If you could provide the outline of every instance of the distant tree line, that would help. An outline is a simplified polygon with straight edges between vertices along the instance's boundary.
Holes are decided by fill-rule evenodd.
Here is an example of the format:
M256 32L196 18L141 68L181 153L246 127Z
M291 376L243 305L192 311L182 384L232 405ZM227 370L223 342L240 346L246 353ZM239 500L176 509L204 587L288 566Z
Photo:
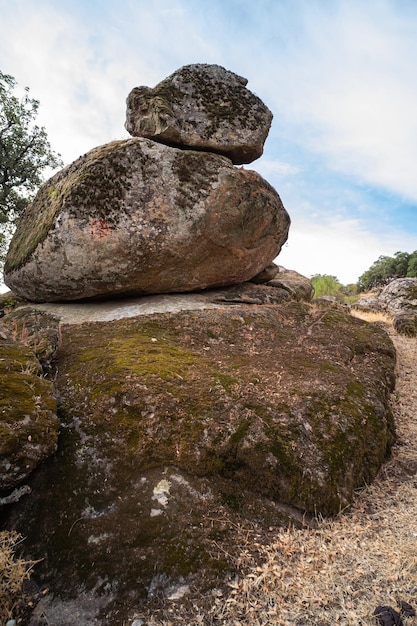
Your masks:
M393 257L385 256L381 256L374 262L372 266L359 277L358 282L358 291L368 291L379 287L383 287L391 281L397 278L410 277L417 277L417 250L411 253L399 251L395 253Z
M355 296L359 293L382 287L397 278L410 277L417 277L417 250L411 253L403 252L396 252L393 257L385 256L381 256L375 261L371 267L360 276L356 284L343 285L335 276L324 274L314 274L311 279L315 292L316 299L323 296L336 296L341 302L349 301L349 298Z

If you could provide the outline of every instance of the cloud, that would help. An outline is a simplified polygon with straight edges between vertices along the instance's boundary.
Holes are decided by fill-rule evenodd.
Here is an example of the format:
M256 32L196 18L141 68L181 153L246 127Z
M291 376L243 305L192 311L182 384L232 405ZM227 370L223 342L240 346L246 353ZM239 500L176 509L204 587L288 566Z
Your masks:
M413 3L340 1L332 3L332 10L327 3L301 3L303 10L298 18L294 10L294 22L282 54L268 67L275 79L266 89L281 132L294 137L298 135L300 144L325 157L328 167L417 201L417 179L414 165L417 159L417 71L415 63L417 48L415 29L417 18L417 7ZM296 26L301 30L302 42L295 38Z
M264 158L253 165L261 175L267 179L272 176L276 178L281 179L294 176L301 173L300 167L286 162L270 159L266 159Z
M405 235L401 232L394 231L380 235L366 229L361 221L357 220L307 219L295 216L292 221L289 238L275 262L289 269L295 270L308 277L317 274L329 274L337 277L342 284L356 283L358 279L381 255L392 256L398 251L413 251L416 246L414 237Z
M163 2L156 2L160 10L153 11L154 3L124 3L123 10L115 3L103 3L102 11L89 12L89 7L82 8L81 3L54 5L46 0L34 4L28 0L16 0L13 4L7 3L2 11L3 28L13 35L0 39L0 53L4 71L13 74L21 86L29 86L31 95L40 101L39 122L46 127L50 141L54 149L61 152L66 164L93 147L114 139L128 136L124 128L126 98L131 89L139 84L154 84L163 78L170 60L174 60L176 55L173 43L176 23L182 19L183 12L180 3L173 4L171 9ZM158 38L164 44L156 45ZM168 26L175 28L173 33Z

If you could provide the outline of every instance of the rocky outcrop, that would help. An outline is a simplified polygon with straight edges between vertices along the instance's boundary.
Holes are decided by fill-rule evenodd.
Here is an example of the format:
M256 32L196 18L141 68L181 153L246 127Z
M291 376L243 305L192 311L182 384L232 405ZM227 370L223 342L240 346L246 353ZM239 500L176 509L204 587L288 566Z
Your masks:
M378 300L380 308L392 314L396 314L404 312L417 312L417 278L399 278L390 282L381 292L378 297Z
M310 302L314 295L314 288L310 279L292 270L289 270L281 266L278 266L278 271L274 277L267 283L270 285L277 288L283 289L288 292L290 298L300 301Z
M202 150L226 155L236 164L250 163L262 155L264 143L268 134L272 119L272 114L259 98L246 88L247 80L217 65L196 64L182 67L153 88L137 87L132 90L127 99L127 111L126 128L131 135L149 138L173 146Z
M42 377L42 367L30 347L15 341L8 325L0 324L0 378L1 382L0 401L0 491L13 489L28 477L39 464L57 450L58 424L56 400L53 385ZM18 332L20 340L25 340L25 330L21 328Z
M364 296L358 299L351 307L358 310L367 311L381 311L381 306L379 301L378 296L374 295L372 296Z
M389 283L378 293L371 296L361 298L353 305L357 310L381 311L395 317L407 313L417 313L417 278L408 278L404 277L393 280ZM400 327L405 318L398 320L398 327Z
M134 89L128 99L127 128L136 138L111 143L94 149L57 174L44 185L21 219L8 251L5 266L5 283L19 296L34 301L64 301L190 291L239 284L254 278L262 282L273 276L272 263L287 238L290 220L276 191L257 173L234 167L233 163L247 163L261 155L273 115L262 102L246 88L246 80L216 65L197 64L183 67L151 90L144 87Z
M216 308L150 314L111 321L63 325L54 378L60 400L61 436L58 454L38 468L30 483L33 491L13 507L8 524L24 533L31 558L44 558L37 568L44 584L52 586L55 596L76 597L85 589L95 589L90 598L107 598L108 605L100 623L113 623L117 605L119 624L128 618L127 612L149 598L156 585L190 584L213 581L229 567L227 561L211 558L216 544L221 546L225 536L210 531L210 519L225 519L232 529L237 523L282 524L282 511L303 519L303 512L334 514L351 502L356 489L370 482L389 453L395 433L388 399L394 383L395 350L384 330L332 309L316 309L295 301L279 304L225 304ZM75 305L42 305L20 309L20 315L57 314ZM274 289L263 285L251 285L256 289ZM91 311L93 304L77 305Z
M283 523L314 524L316 514L336 514L351 502L357 489L373 480L395 441L389 397L394 385L395 351L387 334L378 326L369 325L328 304L310 307L311 282L272 263L288 236L289 218L275 190L256 173L234 167L228 155L236 162L251 160L261 153L271 115L245 87L246 81L217 66L187 66L152 90L135 90L129 99L128 124L158 140L137 137L96 148L46 182L18 225L6 259L5 281L20 296L43 304L26 303L4 317L0 362L4 394L0 461L6 470L0 489L10 490L26 479L29 484L0 498L7 511L6 527L23 533L28 558L38 560L37 579L54 592L40 603L39 624L142 624L142 607L162 598L175 599L192 588L204 593L235 570L238 536L259 538ZM56 448L57 423L53 388L59 400L60 435L57 453L31 471Z
M93 150L53 177L45 184L19 223L8 253L5 266L5 282L17 294L34 301L53 301L140 294L189 291L243 282L258 274L276 257L287 238L290 220L276 191L256 172L235 168L226 157L200 152L179 150L145 139L137 138L112 143Z
M400 334L410 337L417 337L417 310L414 312L408 312L400 313L394 317L393 322L394 329Z

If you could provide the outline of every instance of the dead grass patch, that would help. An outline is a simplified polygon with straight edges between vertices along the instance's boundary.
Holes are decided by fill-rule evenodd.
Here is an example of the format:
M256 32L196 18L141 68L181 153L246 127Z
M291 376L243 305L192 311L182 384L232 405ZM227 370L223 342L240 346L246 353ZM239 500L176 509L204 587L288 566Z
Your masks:
M16 619L20 616L22 609L26 609L27 605L27 599L23 591L23 587L24 581L30 578L32 568L37 563L34 561L26 561L15 557L15 553L18 546L23 539L16 531L2 531L0 534L0 623L5 624L10 619Z
M372 323L380 323L388 325L392 325L392 316L385 312L381 311L365 311L357 309L352 309L351 314L352 316L363 320Z

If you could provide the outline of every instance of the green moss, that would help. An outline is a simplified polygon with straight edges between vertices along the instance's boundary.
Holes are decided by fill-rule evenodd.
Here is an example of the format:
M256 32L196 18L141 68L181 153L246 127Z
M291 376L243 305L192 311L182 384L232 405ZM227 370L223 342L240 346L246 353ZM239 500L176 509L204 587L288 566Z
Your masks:
M135 334L131 336L115 339L110 342L108 346L113 362L109 369L122 370L127 370L131 373L141 377L146 381L151 377L156 376L166 381L175 379L179 377L189 379L192 368L196 362L196 357L191 352L168 340L160 337L157 339L146 334Z
M99 438L101 450L120 452L122 446L126 464L148 467L172 463L191 473L223 476L234 481L238 476L243 486L295 504L334 512L338 510L338 491L345 483L344 473L350 476L349 464L353 459L359 468L351 492L365 475L371 475L380 464L384 446L389 446L386 421L375 414L375 392L383 398L389 391L380 372L391 371L393 357L386 336L352 322L351 316L331 311L312 316L309 307L296 303L283 306L262 308L258 316L244 307L218 312L212 311L161 315L106 324L104 336L97 325L84 325L64 341L65 345L65 406L77 406L86 435ZM351 359L366 360L370 376L358 386ZM317 480L313 471L306 481L300 452L310 455L305 462L317 468ZM365 443L379 429L381 433L379 449ZM361 422L369 404L368 427ZM322 482L324 475L330 486L323 495ZM334 347L336 326L341 338ZM367 362L368 353L379 357ZM347 423L353 424L349 433L345 432Z
M146 599L151 584L189 574L209 572L216 586L228 565L213 556L213 544L234 539L234 525L252 520L266 528L277 523L277 509L272 501L267 518L262 504L271 499L323 514L333 514L351 501L355 489L375 473L391 443L390 416L383 401L388 397L393 358L388 337L341 315L330 323L327 315L312 315L307 308L293 304L276 307L262 307L260 311L239 306L231 309L161 314L109 323L65 326L58 355L56 382L61 400L62 432L58 454L37 472L27 502L18 503L15 518L32 549L31 557L43 559L37 569L43 582L64 598L89 589L102 594L117 580L117 611L102 616L105 622L124 619ZM162 476L170 481L171 468L190 479L191 489L172 480L170 499L159 515L154 515L153 489Z
M238 384L238 380L236 376L234 377L229 374L219 372L214 374L214 377L227 392L229 392L229 393L233 391L233 387ZM237 366L235 366L236 370Z
M0 456L15 455L19 456L27 444L28 439L35 445L41 443L45 449L54 447L57 437L57 426L53 418L57 409L51 383L41 378L41 367L31 351L27 347L13 343L0 343L0 375L1 383L0 406Z

